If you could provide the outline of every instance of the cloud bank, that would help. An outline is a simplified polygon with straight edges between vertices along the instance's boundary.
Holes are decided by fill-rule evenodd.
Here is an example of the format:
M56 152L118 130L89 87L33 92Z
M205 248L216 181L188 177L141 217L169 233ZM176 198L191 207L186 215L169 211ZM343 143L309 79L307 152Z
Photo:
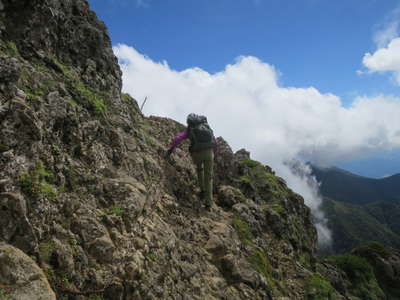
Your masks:
M387 72L391 73L396 84L400 85L400 20L399 22L400 14L400 5L387 16L386 20L380 27L375 34L373 39L378 49L373 53L366 53L363 58L363 65L367 68L370 73L383 73Z
M400 99L382 96L373 98L361 97L357 98L350 107L343 107L339 98L332 94L324 94L312 87L304 88L284 87L279 84L279 75L274 67L254 57L248 56L239 58L219 73L211 74L199 68L191 68L179 72L172 69L167 62L155 62L126 45L116 45L114 50L123 72L123 90L131 95L141 103L147 95L148 99L144 108L144 113L169 117L184 123L188 114L192 112L206 115L216 134L224 137L235 151L243 147L251 151L253 158L271 166L286 180L289 186L304 197L307 205L312 209L319 222L319 233L320 241L329 241L329 232L324 224L325 220L318 210L321 200L314 185L309 182L309 176L298 176L286 163L300 158L324 166L347 159L358 157L372 152L393 149L400 146ZM308 174L305 166L303 174Z
M396 83L400 85L400 36L391 40L387 46L379 49L372 54L370 53L366 53L363 58L363 64L367 67L370 72L393 72L394 78Z

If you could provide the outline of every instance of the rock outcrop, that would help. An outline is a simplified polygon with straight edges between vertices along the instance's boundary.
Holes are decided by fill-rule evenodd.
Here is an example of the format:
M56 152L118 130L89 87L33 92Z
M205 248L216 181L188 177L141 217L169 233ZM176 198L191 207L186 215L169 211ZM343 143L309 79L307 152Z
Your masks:
M216 157L215 191L216 204L211 211L205 211L197 196L196 173L185 145L165 161L164 154L171 137L182 129L183 125L169 119L142 115L135 100L128 95L120 93L121 77L105 26L89 8L86 0L0 0L0 241L0 296L15 298L18 281L32 285L32 299L53 299L52 289L59 299L344 299L352 295L346 285L346 275L335 263L327 262L321 267L316 258L316 232L309 210L300 196L289 189L283 179L277 177L269 167L250 159L249 153L244 150L234 153L223 139L219 138L220 153ZM22 257L13 271L9 267L14 257ZM20 272L22 260L31 269ZM8 250L15 254L1 257ZM43 272L50 284L49 288Z
M56 296L50 286L44 273L30 257L20 250L9 245L0 244L0 279L2 291L0 294L0 299L31 300L55 300Z

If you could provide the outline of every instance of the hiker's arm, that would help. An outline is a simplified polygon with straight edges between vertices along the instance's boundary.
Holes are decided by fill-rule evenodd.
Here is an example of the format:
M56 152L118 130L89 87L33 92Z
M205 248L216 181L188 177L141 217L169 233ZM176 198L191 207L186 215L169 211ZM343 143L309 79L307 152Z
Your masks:
M187 129L177 135L173 140L168 150L169 153L172 153L175 148L185 139L189 137L189 134Z

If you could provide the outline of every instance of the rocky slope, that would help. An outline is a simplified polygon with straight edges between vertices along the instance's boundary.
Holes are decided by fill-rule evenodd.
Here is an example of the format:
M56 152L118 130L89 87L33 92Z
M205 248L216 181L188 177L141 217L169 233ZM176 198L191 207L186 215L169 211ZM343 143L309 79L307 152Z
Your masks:
M162 158L170 138L184 127L171 119L142 116L134 99L120 92L121 82L120 72L105 27L90 10L85 0L0 0L0 278L0 299L189 299L350 299L359 296L357 289L352 289L352 280L344 267L335 261L316 262L316 233L309 210L300 196L288 189L284 181L275 175L270 168L250 159L246 150L235 152L219 137L220 152L216 159L215 192L216 204L210 212L204 210L196 194L195 171L185 145L176 151L168 161ZM364 288L380 296L376 277L371 275L375 284ZM390 251L390 266L400 256ZM398 269L392 269L394 283L398 278Z

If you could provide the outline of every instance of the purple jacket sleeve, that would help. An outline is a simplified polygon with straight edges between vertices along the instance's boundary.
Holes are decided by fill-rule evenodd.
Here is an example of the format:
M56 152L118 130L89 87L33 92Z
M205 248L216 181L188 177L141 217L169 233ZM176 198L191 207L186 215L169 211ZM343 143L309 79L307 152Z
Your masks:
M169 148L172 151L185 139L189 137L189 134L187 129L177 135L173 140Z

